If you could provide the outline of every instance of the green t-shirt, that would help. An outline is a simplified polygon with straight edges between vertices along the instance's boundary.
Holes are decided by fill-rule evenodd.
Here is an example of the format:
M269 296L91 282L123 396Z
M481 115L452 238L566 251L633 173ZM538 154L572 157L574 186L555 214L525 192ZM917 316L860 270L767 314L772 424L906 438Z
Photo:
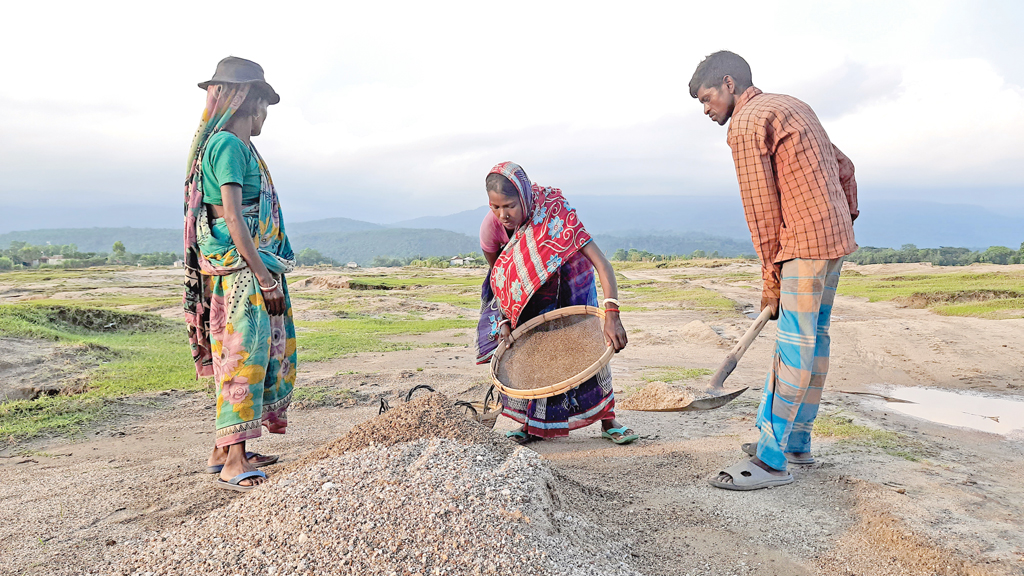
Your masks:
M222 130L209 138L202 164L204 201L206 204L223 205L221 185L234 183L242 185L242 205L250 205L258 202L261 188L261 181L258 161L248 146L228 130Z

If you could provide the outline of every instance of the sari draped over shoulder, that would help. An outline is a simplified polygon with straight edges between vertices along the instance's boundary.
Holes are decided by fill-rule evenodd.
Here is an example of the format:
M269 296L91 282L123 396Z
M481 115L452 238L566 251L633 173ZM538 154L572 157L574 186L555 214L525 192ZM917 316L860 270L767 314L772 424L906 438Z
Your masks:
M213 376L217 389L217 446L226 446L260 436L262 424L272 433L284 433L287 425L286 411L291 400L296 374L296 354L295 333L285 274L294 269L294 254L287 236L277 195L266 164L253 146L248 146L259 164L261 189L258 203L243 207L244 222L263 262L285 291L286 313L275 317L268 314L258 281L239 252L223 219L210 220L208 205L204 203L202 166L209 137L221 130L245 99L249 85L214 85L208 88L206 109L189 153L188 174L185 185L184 224L185 287L183 300L190 343L198 377Z
M490 172L504 175L516 186L527 218L510 239L483 283L481 316L476 335L478 365L489 362L498 342L499 322L507 317L513 326L556 308L575 305L598 305L593 265L580 251L592 239L558 188L542 188L531 182L522 168L515 163L505 162L495 166ZM527 433L543 437L567 436L570 430L580 428L602 419L614 419L614 400L610 367L606 366L596 375L572 390L552 397L527 400L502 395L503 414L524 425Z

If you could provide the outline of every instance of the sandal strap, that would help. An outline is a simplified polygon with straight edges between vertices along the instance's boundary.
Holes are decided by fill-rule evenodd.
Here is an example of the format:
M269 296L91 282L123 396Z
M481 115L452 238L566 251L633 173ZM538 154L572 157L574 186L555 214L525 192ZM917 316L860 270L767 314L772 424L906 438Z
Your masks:
M248 479L257 478L257 477L266 479L266 474L261 471L254 471L250 472L245 472L236 476L227 482L230 484L235 485L240 485L241 482Z

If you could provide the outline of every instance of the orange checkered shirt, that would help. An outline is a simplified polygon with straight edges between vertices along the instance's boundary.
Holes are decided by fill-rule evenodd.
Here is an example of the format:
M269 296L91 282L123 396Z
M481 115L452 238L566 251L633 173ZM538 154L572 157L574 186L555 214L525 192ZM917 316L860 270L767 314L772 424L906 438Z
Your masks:
M733 153L745 214L755 248L761 260L765 289L779 294L781 262L796 258L829 260L848 255L856 249L852 222L858 215L856 186L853 163L832 144L816 116L807 104L788 95L765 94L755 87L749 87L737 100L729 126L727 139Z

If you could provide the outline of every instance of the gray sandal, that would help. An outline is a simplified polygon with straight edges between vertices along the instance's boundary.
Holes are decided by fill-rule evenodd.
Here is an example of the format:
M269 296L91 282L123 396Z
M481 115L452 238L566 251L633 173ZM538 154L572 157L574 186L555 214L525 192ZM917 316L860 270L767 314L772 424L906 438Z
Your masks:
M246 452L246 460L257 467L269 466L276 463L280 460L278 455L264 455L253 452ZM219 474L223 468L223 465L213 465L208 467L207 465L206 472L210 474Z
M240 474L228 481L218 478L215 485L219 488L241 492L247 492L258 486L258 484L254 484L246 486L239 484L244 480L256 478L261 478L266 479L267 477L265 473L261 471L253 471Z
M715 478L709 479L709 483L715 487L728 490L747 491L773 487L792 483L795 478L788 472L783 476L771 474L749 460L745 460L719 472ZM727 474L731 478L731 482L724 482L717 479L723 474Z

